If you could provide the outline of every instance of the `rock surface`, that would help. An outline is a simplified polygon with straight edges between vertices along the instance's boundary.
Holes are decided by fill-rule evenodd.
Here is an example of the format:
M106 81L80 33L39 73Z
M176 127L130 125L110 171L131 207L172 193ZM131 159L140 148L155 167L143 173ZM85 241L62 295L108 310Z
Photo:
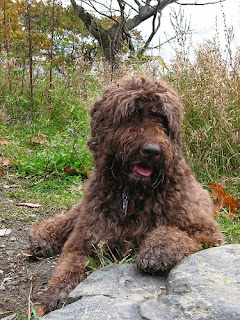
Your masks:
M109 319L116 320L122 319L137 320L143 319L156 320L180 320L184 319L203 320L240 320L240 274L239 270L240 260L240 245L227 245L217 248L213 248L199 252L186 258L172 269L168 275L156 276L141 273L137 271L134 265L116 265L103 268L93 273L73 290L70 294L65 307L45 315L42 319L47 320L105 320Z

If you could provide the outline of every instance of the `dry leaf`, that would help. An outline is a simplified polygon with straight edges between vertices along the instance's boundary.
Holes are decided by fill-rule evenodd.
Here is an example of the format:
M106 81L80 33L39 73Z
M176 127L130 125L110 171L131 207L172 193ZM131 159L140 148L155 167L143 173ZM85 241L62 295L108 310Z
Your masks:
M233 220L237 218L236 214L235 213L231 213L227 215L227 218Z
M214 207L215 205L214 212L215 214L219 214L217 213L223 208L229 208L229 210L233 213L236 213L239 209L240 211L240 199L234 199L232 195L227 193L224 188L220 185L218 184L214 184L210 183L210 188L212 191L211 197L214 199ZM234 214L232 215L228 215L232 220L235 216Z
M6 158L2 158L4 159L1 159L1 161L0 165L7 167L12 167L12 163Z
M44 135L40 134L38 135L40 136L34 137L33 137L29 140L31 143L40 144L41 144L41 145L46 143L47 142Z
M0 144L5 145L6 145L10 144L10 140L9 140L5 138L0 138Z
M65 174L74 175L78 175L78 173L76 168L70 168L69 165L65 165L64 168L64 172Z
M82 191L84 187L83 183L81 182L76 186L74 185L69 188L69 189L71 192L76 191Z
M3 169L1 167L0 169L0 175L4 175L5 173Z
M20 206L24 206L32 208L37 208L41 206L38 204L30 203L26 202L24 203L18 203L15 205Z

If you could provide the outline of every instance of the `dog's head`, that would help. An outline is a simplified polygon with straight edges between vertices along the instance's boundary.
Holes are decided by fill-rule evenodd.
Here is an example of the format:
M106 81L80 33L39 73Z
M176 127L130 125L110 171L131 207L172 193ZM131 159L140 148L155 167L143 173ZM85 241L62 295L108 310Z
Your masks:
M94 105L91 111L91 137L88 144L94 155L95 165L97 165L97 160L102 159L105 167L109 167L113 176L117 179L124 180L128 179L128 182L147 185L155 187L163 180L164 174L172 162L173 154L180 149L181 143L180 130L183 114L183 108L179 99L172 89L162 82L154 79L146 79L134 76L125 78L112 85L103 93L101 97Z

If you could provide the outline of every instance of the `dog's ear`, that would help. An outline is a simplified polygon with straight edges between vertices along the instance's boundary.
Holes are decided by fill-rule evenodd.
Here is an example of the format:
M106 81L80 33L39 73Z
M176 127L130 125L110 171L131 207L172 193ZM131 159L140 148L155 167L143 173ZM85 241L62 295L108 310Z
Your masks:
M93 106L90 113L91 117L90 125L91 127L91 134L90 138L88 142L88 146L95 155L98 151L104 139L104 135L102 131L103 129L103 125L105 118L104 119L104 114L102 106L102 99L96 101Z
M180 129L182 122L182 115L178 107L177 109L176 106L172 104L164 104L163 108L165 109L165 114L168 120L168 126L169 136L173 142L177 143L177 144L181 145L181 136Z
M163 114L166 118L167 119L169 136L174 143L180 146L181 146L181 136L180 129L182 124L183 118L183 106L179 98L175 93L173 90L168 88L166 92L161 93L160 97L161 103L161 110Z

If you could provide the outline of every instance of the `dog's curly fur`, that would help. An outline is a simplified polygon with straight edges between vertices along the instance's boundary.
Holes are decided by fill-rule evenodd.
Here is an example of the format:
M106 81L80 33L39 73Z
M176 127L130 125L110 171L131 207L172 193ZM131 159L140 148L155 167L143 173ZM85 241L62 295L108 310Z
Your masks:
M107 242L109 249L120 248L124 253L131 245L137 249L136 265L139 269L151 273L167 270L188 255L203 249L205 245L218 246L222 238L219 228L212 215L212 205L209 195L196 180L182 157L180 129L183 116L183 106L174 91L161 81L134 76L124 78L108 88L94 105L91 111L91 136L88 144L94 156L94 169L87 184L83 200L68 213L35 225L30 240L32 252L37 256L46 257L57 253L61 254L43 301L43 306L46 311L53 310L62 304L70 291L85 277L87 261L100 241Z

